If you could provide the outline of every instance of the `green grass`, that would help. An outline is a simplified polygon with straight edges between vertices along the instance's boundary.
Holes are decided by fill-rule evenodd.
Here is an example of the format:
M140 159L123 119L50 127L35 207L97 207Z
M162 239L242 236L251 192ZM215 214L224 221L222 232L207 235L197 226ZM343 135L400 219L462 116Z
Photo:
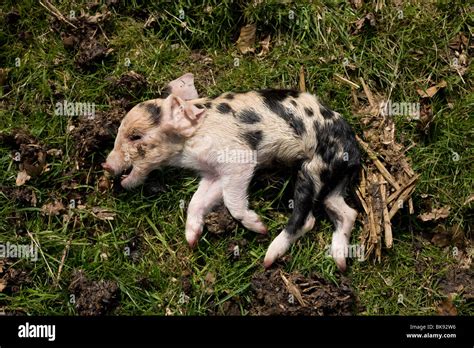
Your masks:
M467 237L473 222L472 210L463 204L474 188L473 118L474 104L472 68L462 78L450 67L451 53L447 43L460 32L472 33L473 17L464 1L432 3L417 1L403 2L403 19L389 0L377 13L370 1L357 11L343 1L283 3L271 2L254 6L243 1L208 2L196 7L188 1L143 5L135 2L121 3L112 8L112 19L104 29L114 51L90 73L75 67L73 54L65 49L58 34L50 30L51 16L36 1L6 2L1 6L2 18L0 68L10 68L7 81L11 88L1 93L0 131L24 126L50 148L63 149L62 158L47 157L51 169L25 184L35 190L39 202L37 208L22 205L0 192L0 241L27 245L32 241L27 234L17 232L9 217L16 214L41 247L40 261L15 260L13 268L27 270L28 278L12 296L0 292L0 307L32 314L75 314L68 289L73 270L81 268L92 280L111 279L118 282L121 292L120 304L113 314L205 314L236 296L245 304L250 300L250 277L262 268L262 262L268 242L259 242L255 235L240 227L228 235L205 234L196 250L189 250L184 238L185 211L180 206L180 200L188 203L197 185L196 177L168 168L154 176L167 187L165 192L152 196L146 195L143 190L102 194L97 191L95 181L102 173L98 167L110 149L104 149L94 154L93 165L71 174L75 144L67 134L68 117L54 115L54 104L61 100L96 103L98 110L108 110L114 98L109 79L132 69L146 76L149 85L142 95L131 97L133 103L153 98L166 83L186 72L193 72L200 95L216 95L225 91L283 87L297 88L300 67L304 65L307 89L319 95L328 105L344 114L359 134L363 129L353 109L350 87L334 79L336 73L356 82L362 76L374 92L391 96L392 101L418 102L417 88L426 88L444 79L449 85L429 101L435 118L427 135L421 132L414 121L397 117L397 138L404 144L417 143L409 152L414 168L421 176L414 198L416 213L424 205L421 193L429 194L435 206L452 206L446 225L461 224ZM435 314L437 303L445 297L437 286L449 267L456 263L450 247L440 248L419 236L427 227L403 210L394 227L394 249L384 250L381 263L353 261L347 274L363 308L362 314ZM325 257L324 250L330 242L332 226L325 218L319 218L315 229L294 245L283 269L308 274L314 271L337 283L339 275L332 260ZM40 207L54 197L68 201L72 192L59 189L74 177L83 185L79 193L88 205L106 207L117 213L114 221L101 221L84 212L78 213L78 223L65 224L62 217L41 216ZM251 203L268 225L273 238L284 225L288 216L286 196L277 197L283 185L251 191ZM269 54L262 58L241 55L234 46L240 27L247 23L257 23L257 40L271 33L272 45ZM7 147L0 149L0 186L14 187L17 170ZM357 35L351 34L354 22L368 12L375 13L376 27L367 26ZM233 262L227 255L231 240L248 240L239 260ZM63 14L86 8L82 2L73 1L56 5ZM461 297L455 300L459 314L473 315L473 306ZM192 288L188 301L180 301L183 277L188 277ZM68 240L71 244L58 285L53 285ZM14 8L21 16L17 25L8 28L5 15ZM138 239L139 258L133 259L124 251ZM190 57L193 49L213 60L206 64ZM149 29L144 29L144 23L151 13L158 19ZM19 32L31 32L32 38L25 41L17 38ZM361 227L357 225L353 233L352 243L357 243ZM187 28L182 28L179 17L180 10L184 11ZM342 64L345 57L356 68L350 69ZM87 185L83 180L83 173L89 173L91 180ZM205 279L209 273L216 278L211 285ZM55 96L52 85L64 95L59 99ZM423 245L419 253L414 248L415 240ZM289 19L289 9L294 10L295 18ZM424 264L420 271L415 270L416 263ZM15 66L15 58L20 58L20 67ZM453 161L453 153L459 154L459 160ZM271 199L262 199L270 193L275 194ZM132 65L125 67L126 57Z

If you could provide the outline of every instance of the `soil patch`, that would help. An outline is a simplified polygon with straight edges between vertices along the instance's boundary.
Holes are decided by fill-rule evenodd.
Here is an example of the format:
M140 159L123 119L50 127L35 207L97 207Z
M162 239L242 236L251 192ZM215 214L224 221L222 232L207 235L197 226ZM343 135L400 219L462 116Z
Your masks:
M341 278L340 285L336 286L318 275L313 275L309 277L305 277L297 273L285 274L279 269L256 274L252 278L251 285L253 296L250 312L251 315L302 315L313 316L336 315L352 315L356 313L356 297L346 278Z
M73 278L69 286L69 290L75 295L75 307L79 315L88 316L95 316L108 314L118 305L120 292L117 283L114 281L108 280L92 281L87 278L81 269L73 274Z

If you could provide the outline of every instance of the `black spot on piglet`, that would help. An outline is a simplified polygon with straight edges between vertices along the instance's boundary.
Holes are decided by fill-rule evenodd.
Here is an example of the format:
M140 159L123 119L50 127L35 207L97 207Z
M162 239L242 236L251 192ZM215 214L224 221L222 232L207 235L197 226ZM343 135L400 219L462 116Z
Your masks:
M221 103L217 106L217 110L221 113L228 113L233 112L233 111L229 104L227 103Z
M263 138L263 134L261 130L257 131L251 131L241 134L241 136L248 144L252 149L252 150L256 150Z
M331 119L335 116L333 111L329 109L329 108L322 104L320 104L320 111L322 115L325 119Z
M261 116L258 114L252 109L244 109L237 115L239 120L243 123L248 124L254 124L261 121Z
M157 125L160 123L161 119L161 108L155 104L153 103L143 103L141 107L145 108L149 118L152 124Z
M308 117L312 117L314 116L314 112L311 108L305 107L304 109L306 114Z

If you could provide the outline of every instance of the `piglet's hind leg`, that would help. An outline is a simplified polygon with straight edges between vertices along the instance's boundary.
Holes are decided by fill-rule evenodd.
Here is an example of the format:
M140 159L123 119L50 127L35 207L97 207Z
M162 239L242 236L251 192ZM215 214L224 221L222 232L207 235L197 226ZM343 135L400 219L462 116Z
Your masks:
M252 178L254 167L252 166L239 166L231 175L227 175L223 180L223 200L230 213L233 217L241 222L244 227L254 232L263 234L267 233L267 229L256 212L248 208L248 201L247 192L249 184Z

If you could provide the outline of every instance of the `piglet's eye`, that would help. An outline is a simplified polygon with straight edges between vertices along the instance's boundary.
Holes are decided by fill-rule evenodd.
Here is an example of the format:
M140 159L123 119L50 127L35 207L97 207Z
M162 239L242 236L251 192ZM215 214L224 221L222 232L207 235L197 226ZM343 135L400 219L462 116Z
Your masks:
M129 136L129 139L132 141L136 141L141 139L142 137L141 135L137 134L133 134Z

